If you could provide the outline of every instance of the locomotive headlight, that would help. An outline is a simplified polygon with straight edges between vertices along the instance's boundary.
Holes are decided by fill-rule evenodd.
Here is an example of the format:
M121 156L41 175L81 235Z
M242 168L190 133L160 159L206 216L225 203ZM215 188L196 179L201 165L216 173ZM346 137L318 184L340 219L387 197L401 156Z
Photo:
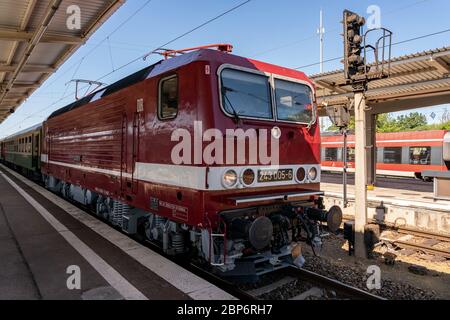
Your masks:
M278 140L279 138L280 140L281 134L281 129L278 127L273 127L271 131L272 137Z
M296 174L297 182L301 183L302 182L305 180L306 176L306 172L304 168L300 167L297 171Z
M316 168L315 167L311 167L309 170L308 175L310 181L312 181L316 180L317 176L318 173Z
M252 185L255 180L255 172L251 169L246 169L243 173L242 177L242 181L244 184L244 185L248 186Z
M224 174L222 178L222 182L225 188L231 188L235 186L237 182L238 178L236 171L232 170L227 170Z

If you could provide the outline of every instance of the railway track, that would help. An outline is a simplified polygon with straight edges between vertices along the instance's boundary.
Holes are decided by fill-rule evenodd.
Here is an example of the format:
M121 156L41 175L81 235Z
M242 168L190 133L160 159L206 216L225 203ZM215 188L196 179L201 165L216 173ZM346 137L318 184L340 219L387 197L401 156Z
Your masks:
M381 240L400 248L413 250L450 259L450 236L444 234L440 234L418 229L400 226L395 226L387 224L381 223L371 220L370 223L374 223L380 225L382 231L389 231L393 233L388 236L382 237ZM342 222L354 220L344 216Z
M260 300L273 299L274 297L281 296L287 300L386 300L386 299L368 292L336 280L305 269L299 269L295 267L290 267L281 271L285 276L270 283L260 287L244 290L246 294Z
M439 256L450 260L450 237L443 235L436 234L420 230L408 228L397 227L393 227L387 230L395 231L400 236L393 239L389 238L382 238L383 241L389 241L395 246L405 249L410 249L423 252L429 254Z

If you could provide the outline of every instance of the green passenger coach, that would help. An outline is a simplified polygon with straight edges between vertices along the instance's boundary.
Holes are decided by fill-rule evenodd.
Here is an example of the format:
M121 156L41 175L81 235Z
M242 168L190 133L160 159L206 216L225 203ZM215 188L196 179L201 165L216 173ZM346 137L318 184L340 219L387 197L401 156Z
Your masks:
M40 172L40 162L39 160L41 147L42 127L43 126L39 125L27 129L6 138L0 141L0 159L8 165L17 168L22 168L23 174L32 174L35 172Z

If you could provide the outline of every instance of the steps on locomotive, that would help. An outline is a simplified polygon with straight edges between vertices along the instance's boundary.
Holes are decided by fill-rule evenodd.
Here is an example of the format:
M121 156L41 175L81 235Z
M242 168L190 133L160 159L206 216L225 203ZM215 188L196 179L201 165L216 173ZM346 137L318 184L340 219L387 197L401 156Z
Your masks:
M265 274L293 266L293 259L291 253L274 254L267 254L261 253L235 260L236 267L232 270L224 272L220 271L216 271L220 276L238 281L255 282L259 280L259 277Z

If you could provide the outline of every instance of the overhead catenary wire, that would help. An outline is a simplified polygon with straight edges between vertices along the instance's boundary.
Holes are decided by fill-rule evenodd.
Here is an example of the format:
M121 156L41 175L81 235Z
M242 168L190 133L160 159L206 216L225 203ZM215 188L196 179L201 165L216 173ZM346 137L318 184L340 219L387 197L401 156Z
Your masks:
M45 85L41 88L47 88L51 86L60 80L64 76L72 69L77 66L79 67L84 60L102 45L109 40L110 37L118 31L129 22L146 7L154 0L148 0L139 7L129 16L115 28L104 38L99 42L94 45L94 47L85 54L78 60L71 65L68 69L47 85Z
M392 42L392 46L393 46L410 42L430 37L450 32L450 28L436 32L423 35L408 39L393 43ZM316 66L320 64L320 62L317 62L313 63L293 68L297 70L300 69L310 68L308 67ZM326 63L334 61L341 60L345 57L341 56L324 60L323 62Z
M392 44L392 46L401 44L418 40L433 36L450 32L450 28L443 30L437 32L431 33L400 41ZM147 54L140 56L121 66L117 69L104 75L96 80L97 81L101 80L114 73L142 59L149 55ZM47 110L72 95L76 93L73 92L61 98L53 103L47 107L23 119L22 121L26 120L35 116L42 112ZM315 63L295 68L293 69L302 69L320 64L320 62ZM329 62L343 59L343 57L338 57L336 58L329 59L322 61L325 63ZM11 129L13 126L7 129L7 130ZM245 3L252 1L250 0Z
M250 54L249 56L255 57L255 58L278 50L296 45L304 42L310 40L314 39L319 35L315 34L308 37L302 38L304 39L297 40L287 43L273 47L264 51L261 51L254 54ZM383 14L383 16L386 16L409 8L426 2L432 1L434 0L420 0L401 7L396 8ZM328 33L333 33L340 30L340 28L333 28L328 31Z
M166 46L192 33L224 16L234 11L248 3L253 0L247 0L243 2L212 18L203 23L176 37L157 47L151 51L132 60L116 69L115 71L106 74L96 80L97 81L101 80L107 77L116 71L120 70L142 59L146 59L157 50Z
M118 71L123 69L132 64L140 60L145 59L156 50L160 48L168 45L190 34L211 23L243 6L252 1L253 0L247 0L240 3L199 25L189 30L159 46L153 50L130 61L120 66L116 69L110 72L109 72L94 81L99 81L105 78ZM75 91L69 94L62 97L48 106L22 119L24 121L33 117L51 108L60 102L71 96L75 94ZM148 0L146 4L150 3L153 0ZM15 126L12 126L6 130L7 131ZM113 32L117 31L119 27L113 31ZM81 90L87 86L78 89ZM122 26L125 22L121 24ZM87 57L85 55L83 58Z

